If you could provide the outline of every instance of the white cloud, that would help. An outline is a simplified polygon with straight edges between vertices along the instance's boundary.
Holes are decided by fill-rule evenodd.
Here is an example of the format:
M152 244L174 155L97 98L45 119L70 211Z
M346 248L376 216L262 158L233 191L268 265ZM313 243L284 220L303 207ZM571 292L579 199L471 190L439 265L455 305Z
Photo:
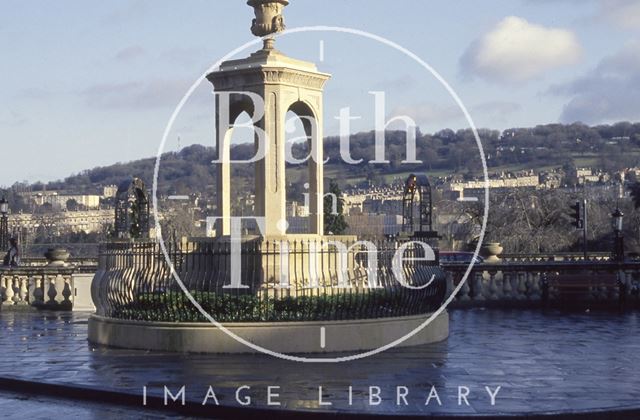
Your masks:
M463 72L476 75L491 81L519 83L538 77L547 71L560 67L576 63L581 58L582 49L576 37L571 31L555 28L548 28L540 25L529 23L525 19L513 16L509 16L503 19L498 25L471 44L461 58Z
M590 124L610 122L621 120L640 120L640 108L637 101L640 96L640 42L636 41L628 44L619 51L601 60L596 67L581 77L562 85L555 85L549 91L554 94L568 96L570 101L564 106L560 120L564 122L572 122L579 121Z

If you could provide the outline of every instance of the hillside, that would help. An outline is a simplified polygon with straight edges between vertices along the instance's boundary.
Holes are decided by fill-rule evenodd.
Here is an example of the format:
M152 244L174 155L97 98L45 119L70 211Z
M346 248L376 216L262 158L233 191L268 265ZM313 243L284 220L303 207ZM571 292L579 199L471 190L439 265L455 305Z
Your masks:
M579 166L597 166L609 171L640 165L640 123L621 122L616 124L591 127L578 123L569 125L551 124L528 128L514 128L502 132L485 129L479 130L490 171L513 170L528 168L539 169L571 164ZM325 168L325 176L338 178L344 184L367 179L379 181L383 178L387 180L395 174L403 174L413 171L425 171L435 175L458 173L469 174L478 173L481 167L476 145L471 130L454 131L448 129L432 134L419 134L417 140L417 157L425 163L418 165L400 164L405 155L404 132L387 132L386 158L391 163L375 165L367 163L374 158L374 132L360 133L351 136L350 149L352 159L364 159L359 165L347 165L340 158L339 141L338 137L327 137L324 142L325 157L331 158ZM212 191L214 148L194 144L177 152L162 154L159 178L159 192L164 195ZM150 187L156 158L148 158L87 170L60 181L48 183L46 189L62 189L78 192L93 192L100 186L114 184L131 175L141 177ZM253 153L252 145L245 144L232 147L232 158L237 159L249 159ZM252 165L233 165L234 178L238 180L252 176ZM293 150L294 157L306 156L306 145L296 144ZM295 181L304 172L299 168L293 168L288 180ZM34 189L43 188L35 184Z

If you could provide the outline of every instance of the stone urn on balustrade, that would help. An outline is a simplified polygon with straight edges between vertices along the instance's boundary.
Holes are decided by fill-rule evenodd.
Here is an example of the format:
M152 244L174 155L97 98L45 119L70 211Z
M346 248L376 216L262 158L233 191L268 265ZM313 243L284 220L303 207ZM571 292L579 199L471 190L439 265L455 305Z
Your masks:
M56 247L57 248L49 248L44 255L48 261L47 266L52 267L65 267L68 265L67 261L70 257L70 253L65 249Z
M499 242L483 242L480 250L480 254L484 259L484 263L498 263L502 261L499 257L502 253L504 249Z
M481 246L479 251L479 255L484 258L484 263L497 263L501 262L500 256L504 250L499 242L494 242L490 239L484 241ZM478 243L478 239L476 238L468 244L467 250L471 252L475 251Z

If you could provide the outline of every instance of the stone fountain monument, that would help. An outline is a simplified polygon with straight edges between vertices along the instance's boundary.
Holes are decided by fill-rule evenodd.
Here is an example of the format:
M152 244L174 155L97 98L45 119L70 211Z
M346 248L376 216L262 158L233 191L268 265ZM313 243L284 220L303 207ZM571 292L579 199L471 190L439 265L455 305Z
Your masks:
M89 320L89 341L120 347L186 352L235 353L269 350L286 354L365 351L382 347L413 331L440 307L446 292L444 273L436 264L417 262L420 255L399 240L372 242L358 241L355 236L325 235L323 228L323 87L331 75L319 71L314 63L289 58L276 49L274 35L285 28L283 11L289 0L248 0L255 13L251 33L264 38L263 47L246 58L223 62L218 69L207 76L216 93L216 176L217 221L213 238L195 238L178 244L137 241L105 244L92 286L96 312ZM256 137L256 151L260 150L259 139L265 139L264 155L255 162L255 216L265 219L259 235L244 235L238 242L231 225L231 189L230 144L234 121L244 112L251 116L254 126L265 135ZM309 143L309 232L305 234L286 233L285 118L289 110L301 118ZM448 336L448 315L444 310L427 326L399 345L414 345L443 340ZM233 287L233 260L239 256L241 264L240 287ZM400 249L410 252L398 265L395 257ZM255 97L264 102L264 112L255 108ZM214 318L227 332L210 323Z
M264 115L255 125L266 134L265 157L256 163L255 181L256 205L256 216L264 217L265 221L263 236L267 238L278 237L285 233L282 225L286 220L285 135L285 116L290 110L301 118L314 155L309 161L309 226L311 234L323 235L323 155L322 151L323 87L331 75L318 71L314 63L289 58L275 49L273 34L284 30L283 8L288 4L288 0L251 0L247 3L255 9L255 17L251 29L254 35L264 37L264 47L247 58L223 62L218 70L208 75L208 80L213 84L215 92L245 92L258 95L264 102ZM216 116L218 161L216 190L218 215L222 219L216 230L218 236L230 235L229 217L231 213L230 198L231 179L230 174L230 144L232 126L225 126L220 114L227 111L231 125L243 111L252 116L255 111L249 97L242 95L232 96L227 110L220 102L220 96L216 95Z

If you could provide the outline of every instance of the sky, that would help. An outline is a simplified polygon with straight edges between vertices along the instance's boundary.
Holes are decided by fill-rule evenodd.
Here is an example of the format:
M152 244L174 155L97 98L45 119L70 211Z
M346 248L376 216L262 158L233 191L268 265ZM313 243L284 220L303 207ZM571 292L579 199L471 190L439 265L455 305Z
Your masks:
M227 53L254 39L249 30L254 13L244 0L55 0L0 0L0 187L19 181L51 181L91 168L156 155L169 118L185 92ZM414 54L434 69L459 97L477 126L496 129L575 121L593 124L640 119L640 0L400 0L291 0L285 11L286 28L330 26L362 30L391 41ZM325 135L337 135L340 128L336 115L347 106L354 117L350 132L373 130L374 92L385 92L385 110L387 120L403 114L413 119L424 133L469 126L456 102L437 78L405 53L373 39L348 33L327 30L286 34L276 41L276 47L289 56L315 62L319 70L333 75L325 87ZM194 143L214 145L213 94L207 81L199 85L178 116L162 150L171 151ZM259 48L255 44L233 57L242 58Z

